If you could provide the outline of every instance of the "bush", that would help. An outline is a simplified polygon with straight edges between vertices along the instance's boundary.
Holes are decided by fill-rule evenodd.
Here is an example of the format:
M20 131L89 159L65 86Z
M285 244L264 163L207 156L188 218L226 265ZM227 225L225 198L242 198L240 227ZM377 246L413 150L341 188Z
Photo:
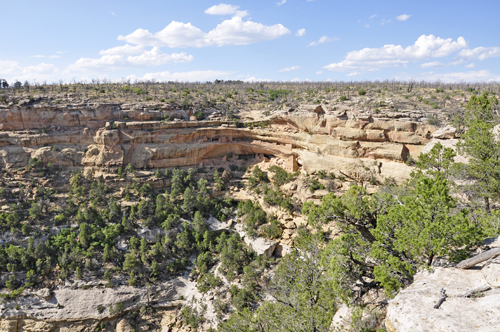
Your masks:
M310 185L309 189L311 193L314 193L316 190L325 189L325 186L322 184L316 179L312 179L311 181L310 179L309 185Z
M436 115L430 115L427 120L427 122L429 125L440 126L440 121Z
M221 286L223 284L221 279L213 274L214 273L206 273L198 280L197 287L200 292L205 293L214 288L217 287Z
M358 95L362 95L360 96L365 95L366 95L366 90L362 88L361 87L358 91Z

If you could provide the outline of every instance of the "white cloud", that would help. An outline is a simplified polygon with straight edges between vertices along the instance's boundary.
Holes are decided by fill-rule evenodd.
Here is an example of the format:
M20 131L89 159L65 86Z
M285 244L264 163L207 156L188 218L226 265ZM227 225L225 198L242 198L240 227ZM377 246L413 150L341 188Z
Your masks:
M316 72L317 75L319 75L323 73L323 71L320 71Z
M58 51L55 53L60 54L68 53L68 51Z
M127 44L126 45L114 47L109 49L103 50L102 50L98 53L101 55L127 55L140 54L144 51L145 47L140 45L134 46Z
M245 82L271 82L274 80L268 79L263 79L254 77L256 76L252 76L248 78L243 80Z
M382 25L384 25L391 22L391 20L389 19L382 19L381 24Z
M43 63L33 66L22 67L15 61L4 61L0 60L0 71L2 74L2 78L3 78L9 81L20 80L18 81L30 80L28 81L37 80L54 79L55 76L59 74L59 70L55 65L51 64Z
M285 72L297 70L301 69L301 67L299 66L291 66L293 67L289 67L279 70L279 72Z
M207 70L202 71L196 71L182 72L172 73L168 71L159 72L153 73L148 73L141 77L137 77L136 75L130 75L125 79L136 80L145 80L168 81L182 81L180 82L207 81L217 79L224 78L230 75L234 74L234 72L221 71Z
M338 63L333 63L323 68L334 71L342 71L363 70L372 71L387 67L405 66L410 63L424 61L435 58L445 57L451 54L467 47L467 43L463 37L459 37L455 42L450 38L444 39L430 35L421 35L414 44L404 48L400 45L386 45L380 48L367 48L357 51L352 51L348 53L343 61Z
M303 29L299 29L296 33L296 36L300 37L305 35L306 33L306 29L302 28Z
M329 77L328 79L327 77L326 82L331 82L332 81Z
M435 61L426 63L420 65L421 68L440 68L445 67L445 64L442 63L437 61Z
M167 46L173 48L219 46L232 44L237 45L245 45L275 39L290 33L290 30L279 24L268 26L258 23L250 21L243 21L241 17L233 17L232 19L224 21L211 31L206 33L189 23L185 23L173 21L166 27L162 30L156 33L151 33L147 30L139 29L128 35L124 36L120 35L117 39L133 44L145 46Z
M282 25L278 24L271 26L267 26L260 23L249 21L244 21L239 17L235 17L230 20L224 21L206 35L208 42L219 46L232 44L239 45L246 45L258 42L275 39L290 33L290 31Z
M395 18L399 21L405 21L409 19L411 15L403 14L398 16Z
M459 52L458 57L461 59L470 61L473 60L481 60L481 61L494 57L500 57L500 47L476 47L478 48L470 49L465 49Z
M30 57L39 58L46 58L44 57L53 58L59 58L62 56L58 55L52 55L48 56L40 55L33 55Z
M116 16L115 12L111 12L112 17L113 16Z
M365 24L364 27L369 28L371 26L369 24Z
M176 53L170 54L162 53L158 47L155 47L149 51L146 51L140 55L136 56L126 56L118 54L112 55L104 55L100 58L96 59L90 58L82 58L76 61L75 63L68 66L65 73L76 71L86 71L115 70L121 68L133 66L142 67L148 67L162 65L169 62L189 62L193 60L193 56L185 53Z
M286 3L287 0L281 0L282 1L275 3L278 5L276 6L280 6Z
M352 72L346 75L349 76L356 76L362 74L358 72Z
M325 35L326 36L322 36L318 41L314 41L309 44L308 46L316 46L320 44L329 42L334 41L339 39L335 37L329 37Z
M474 68L475 66L475 64L473 63L471 63L467 65L466 64L465 68Z
M239 6L231 5L222 3L218 5L215 5L205 10L205 13L211 15L234 15L240 17L244 17L248 15L248 11L240 11L238 10Z
M369 19L372 19L378 16L377 14L374 14L370 16Z

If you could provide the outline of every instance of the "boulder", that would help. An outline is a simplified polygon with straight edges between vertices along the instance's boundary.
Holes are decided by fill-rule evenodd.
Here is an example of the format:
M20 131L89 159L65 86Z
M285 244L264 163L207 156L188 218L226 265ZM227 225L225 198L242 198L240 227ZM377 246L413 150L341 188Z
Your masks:
M433 271L423 271L418 273L413 284L399 293L393 300L389 301L388 311L385 322L388 331L393 332L447 331L451 332L470 331L476 331L489 332L498 331L498 325L500 321L500 291L497 280L500 280L500 270L497 264L491 264L481 269L472 269L464 270L438 267ZM492 288L476 296L466 297L462 296L467 292L485 286ZM445 289L447 297L438 309L434 308L440 297L440 289Z
M161 229L157 228L155 228L151 229L146 227L142 227L137 230L137 235L140 239L145 238L148 243L155 243L158 241L158 237L164 235L164 233Z
M42 288L36 292L36 295L42 299L43 299L47 301L52 297L51 291L47 288Z
M457 129L449 125L446 126L435 131L432 135L433 138L442 139L453 139L455 138L455 134L457 130Z
M121 319L116 326L116 332L130 332L135 331L130 324L126 319Z
M273 254L278 244L277 242L267 239L260 237L251 237L247 235L243 228L242 224L237 224L235 227L236 230L240 235L246 244L250 246L258 255L264 255L267 257L271 257Z

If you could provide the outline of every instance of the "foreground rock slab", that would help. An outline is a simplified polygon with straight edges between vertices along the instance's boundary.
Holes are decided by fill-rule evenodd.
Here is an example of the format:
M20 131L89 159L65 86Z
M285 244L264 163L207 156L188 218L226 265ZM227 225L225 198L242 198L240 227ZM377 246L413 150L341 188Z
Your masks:
M500 289L497 282L491 282L500 279L500 270L495 263L482 268L478 267L467 270L463 270L452 268L436 268L434 272L428 271L420 272L412 285L398 294L394 299L390 301L386 318L386 328L391 332L426 332L430 331L451 332L474 331L489 332L499 331L500 315ZM483 286L491 286L490 290L475 294L470 297L463 296L468 291L482 287ZM440 297L440 289L445 289L448 296L438 309L433 309Z

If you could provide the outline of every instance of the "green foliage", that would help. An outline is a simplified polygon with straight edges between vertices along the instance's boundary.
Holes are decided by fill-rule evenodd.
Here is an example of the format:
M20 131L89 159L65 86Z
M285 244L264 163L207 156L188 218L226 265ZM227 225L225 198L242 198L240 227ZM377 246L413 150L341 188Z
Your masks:
M197 285L197 287L200 292L205 293L214 288L217 287L221 286L223 284L221 278L217 277L212 273L206 273L198 280Z
M112 315L116 315L122 313L124 309L124 306L122 302L118 302L113 306L112 304L109 309L109 314Z
M182 319L184 323L188 324L191 328L196 330L205 320L201 314L196 310L189 306L184 306L186 307L183 307L180 313Z
M261 227L261 235L262 235L267 238L271 239L275 239L279 238L282 234L282 226L280 222L275 218L273 217L274 218L270 218L269 224L267 224Z
M440 121L436 115L432 114L433 115L429 115L427 119L427 122L429 125L440 126L441 122ZM435 108L437 108L436 106Z
M309 189L311 193L313 193L317 190L320 190L325 189L325 186L318 181L320 180L315 179L311 179L309 182Z
M324 262L329 265L329 272L332 277L334 290L345 302L349 299L354 301L359 300L359 296L377 284L383 287L388 295L393 295L402 287L412 282L414 273L421 267L430 266L436 256L458 256L468 246L476 244L483 237L483 232L479 226L468 218L467 211L458 209L455 199L451 196L448 182L441 173L436 173L431 177L420 172L414 173L411 180L404 188L388 193L383 192L372 197L366 196L366 191L361 187L353 186L340 198L332 194L325 196L321 206L305 205L304 209L310 223L322 223L335 220L343 235L330 243L326 249ZM357 285L360 290L355 298L351 285ZM374 279L372 283L364 282L362 275Z
M291 214L292 214L294 208L294 204L292 199L286 196L277 186L273 188L272 186L264 184L262 188L262 191L264 195L264 201L271 205L275 205L280 206Z
M291 174L287 172L283 169L280 167L274 165L269 168L270 172L274 173L273 177L272 178L275 183L279 186L280 186L289 182L293 180L298 174L298 172Z
M292 92L289 90L269 90L269 100L276 100L276 99L285 97Z
M460 154L467 156L469 160L467 165L458 165L463 177L473 181L473 184L467 188L477 196L483 199L487 210L490 210L490 200L499 197L500 187L500 142L495 137L493 130L494 125L500 121L497 112L499 105L498 99L494 96L490 97L485 93L478 97L473 95L465 107L471 111L466 114L465 123L467 129L462 138L457 146Z
M220 331L264 331L268 332L275 331L283 332L294 331L313 331L324 332L328 331L336 308L335 304L336 300L335 295L330 289L329 277L320 263L322 239L318 237L307 236L298 243L298 250L294 250L284 258L278 267L274 276L268 286L268 290L277 301L265 302L253 312L248 307L255 299L250 285L240 290L233 286L231 290L233 305L237 306L238 312L232 315L229 320L221 324L219 328Z
M365 95L366 95L366 90L362 88L358 89L358 95L362 96Z
M416 165L420 170L427 171L431 174L436 174L440 173L449 174L454 162L454 158L456 155L455 151L451 148L446 148L439 142L437 142L428 153L422 153L416 163Z
M244 221L246 228L247 233L251 234L255 234L254 230L258 228L258 227L266 222L267 217L265 213L257 202L254 203L250 200L246 200L248 201L238 203L238 215L243 216L244 214Z
M204 115L202 111L200 110L198 110L198 111L194 113L194 116L198 119L196 120L200 120L204 119Z
M265 173L261 170L259 166L255 166L252 172L252 174L248 179L248 183L251 189L252 188L253 188L259 184L269 182L269 180L266 173Z

